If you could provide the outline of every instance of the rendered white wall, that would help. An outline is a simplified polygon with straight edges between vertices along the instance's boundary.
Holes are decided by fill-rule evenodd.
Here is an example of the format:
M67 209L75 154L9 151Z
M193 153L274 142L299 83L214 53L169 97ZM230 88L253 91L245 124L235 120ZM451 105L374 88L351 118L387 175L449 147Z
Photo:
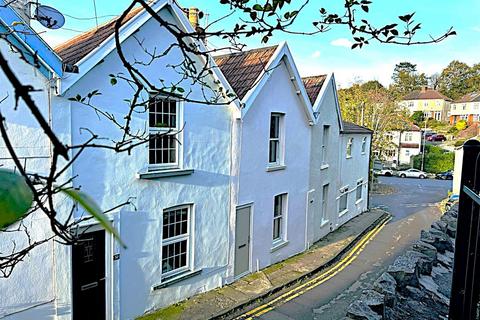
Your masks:
M310 190L313 190L313 203L309 203L308 232L308 243L310 245L319 240L335 228L335 224L337 213L337 203L336 199L338 187L339 158L340 132L339 122L337 110L334 82L333 77L329 82L324 84L326 87L325 95L321 103L318 107L319 116L317 124L312 127L312 134L310 169ZM329 137L327 153L327 161L328 166L322 166L322 153L323 133L324 125L329 125ZM322 223L322 200L323 186L329 183L329 197L327 200L327 222Z
M285 259L305 249L305 240L304 236L305 232L306 202L309 180L310 142L310 129L303 105L295 90L284 62L283 62L271 72L273 72L269 79L245 116L242 123L241 150L238 206L253 202L253 214L251 222L253 226L253 236L250 243L252 250L252 271L263 268L271 264ZM270 118L271 112L278 112L285 113L284 119L285 129L285 169L267 173L268 158ZM272 246L273 210L274 196L283 193L288 193L287 238L288 244L275 252L271 252Z
M137 148L130 155L126 153L116 154L111 151L97 150L85 152L74 166L74 173L81 176L74 182L94 198L104 208L113 207L133 196L138 211L133 212L129 207L120 210L112 215L119 225L121 234L129 248L125 250L115 247L114 251L120 253L120 260L112 262L114 281L113 285L114 305L121 307L113 312L121 318L131 318L142 314L146 311L168 305L200 292L214 288L222 284L228 262L227 255L229 244L230 182L231 125L234 109L229 106L212 106L186 102L184 106L183 154L184 168L196 170L192 175L151 180L141 180L136 177L137 173L146 169L148 161L148 149L146 145ZM194 219L195 229L193 239L194 270L203 269L200 275L162 289L152 292L151 287L161 283L161 267L162 209L188 203L194 204ZM112 52L65 94L65 98L97 89L102 93L93 102L119 118L127 111L124 98L131 98L132 92L129 87L120 81L112 88L108 75L124 71L116 54ZM89 135L78 131L82 127L93 128L96 133L106 137L119 136L119 131L106 120L99 120L89 108L72 102L72 130L74 143L82 143ZM134 34L150 51L155 47L160 51L175 40L153 21L149 21ZM182 77L166 66L181 62L178 49L173 49L167 57L143 69L143 74L154 81L160 77L168 83L177 81ZM134 39L130 38L124 42L123 48L128 58L142 59L141 50ZM146 126L148 113L134 114L132 128L142 130ZM200 86L185 81L181 86L193 89L189 99L204 100ZM162 10L162 17L173 23L172 17L168 11Z
M341 216L337 215L337 228L359 214L366 211L368 208L368 198L369 160L369 154L371 142L371 135L367 134L357 134L341 133L339 160L340 165L339 170L339 175L340 179L338 189L342 188L348 185L349 189L347 207L349 211ZM357 181L362 178L365 183L362 187L363 189L363 196L361 201L356 202L356 193ZM353 138L352 157L347 159L346 155L346 146L349 138ZM367 138L366 153L361 152L362 141L365 136ZM336 190L337 196L337 213L340 194L339 190Z

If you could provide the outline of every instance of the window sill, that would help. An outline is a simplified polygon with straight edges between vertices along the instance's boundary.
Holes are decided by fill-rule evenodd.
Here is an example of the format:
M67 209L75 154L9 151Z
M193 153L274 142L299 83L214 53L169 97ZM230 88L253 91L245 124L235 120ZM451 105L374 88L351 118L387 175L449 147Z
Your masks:
M348 213L348 209L346 209L344 210L339 213L339 217L341 217L347 213Z
M329 220L324 220L326 221L322 221L320 227L321 228L322 228L328 224L329 222Z
M177 275L172 276L167 278L160 284L152 287L152 291L154 291L167 287L171 285L182 281L200 274L202 272L202 268L198 270L194 271L186 271Z
M329 164L322 164L320 168L320 170L324 170L329 168Z
M273 242L273 247L271 249L271 253L272 253L288 245L289 241L286 241L282 239L281 240L277 240Z
M281 170L285 170L286 168L286 166L284 165L270 165L272 166L267 166L267 167L266 171L269 172L277 171Z
M355 204L358 204L362 202L363 200L363 198L356 200Z
M145 172L137 173L137 178L140 179L144 179L149 180L162 178L180 176L190 175L194 173L194 169L169 169L167 170L160 170Z
M350 159L354 157L351 156L346 156L346 159Z

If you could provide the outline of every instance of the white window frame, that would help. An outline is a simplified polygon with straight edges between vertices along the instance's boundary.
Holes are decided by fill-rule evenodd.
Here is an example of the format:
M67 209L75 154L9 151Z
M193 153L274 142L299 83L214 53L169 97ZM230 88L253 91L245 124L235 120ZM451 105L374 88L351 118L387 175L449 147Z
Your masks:
M286 224L288 212L288 193L283 193L274 196L273 202L272 219L272 240L274 245L282 242L286 241L286 236L287 232L286 228ZM275 216L275 199L280 196L281 202L280 215ZM277 237L275 237L275 221L280 219L279 225L280 229Z
M181 168L182 164L183 152L183 135L180 129L183 122L183 102L173 97L166 97L160 95L156 96L151 96L150 99L167 100L175 101L176 111L176 120L175 127L164 127L150 126L150 116L151 112L150 107L150 103L149 101L148 120L149 137L156 134L166 134L174 137L176 147L175 156L175 162L167 163L150 163L150 143L147 145L148 149L148 170L153 171L173 169L177 169Z
M362 141L362 145L361 150L362 154L366 154L367 138L368 137L363 137Z
M404 141L408 142L412 142L413 140L413 133L411 132L406 132L405 135L405 139Z
M467 104L465 103L463 104L462 105L462 110L466 110Z
M441 114L443 114L439 111L438 111L434 113L435 120L440 121L441 119Z
M323 126L322 145L322 166L324 166L328 164L327 158L328 154L329 139L330 133L330 125L325 125Z
M352 158L353 148L353 146L354 138L348 138L347 144L346 147L346 157L347 159Z
M321 219L321 226L325 225L329 220L327 215L328 209L328 196L330 192L330 185L327 183L322 186L322 195L321 208L322 212ZM325 191L326 189L326 193Z
M268 140L268 167L276 167L284 165L284 156L285 152L284 151L285 147L284 142L285 141L284 136L284 122L285 114L278 112L272 112L270 115L270 121L268 135L269 139ZM271 128L273 121L272 121L274 117L278 118L278 137L272 138L272 132ZM271 161L270 157L271 151L271 146L272 142L277 142L277 147L275 161Z
M429 104L428 101L424 101L423 104L424 107L428 107Z
M193 261L192 256L192 252L191 248L193 247L192 243L193 217L193 205L190 204L182 205L162 209L161 229L162 233L160 249L160 262L161 278L162 280L169 279L175 276L192 270ZM168 212L183 209L187 209L187 233L172 237L171 238L163 239L163 218L165 213ZM163 273L163 247L174 243L178 243L185 240L187 241L186 248L187 252L186 257L186 265L182 267L169 271Z
M362 201L363 199L363 187L364 183L363 179L359 179L357 182L356 189L356 203L358 203Z
M340 189L340 193L338 205L338 212L339 216L341 216L348 212L348 203L349 185L345 186ZM345 207L343 210L341 207L342 197L345 197Z

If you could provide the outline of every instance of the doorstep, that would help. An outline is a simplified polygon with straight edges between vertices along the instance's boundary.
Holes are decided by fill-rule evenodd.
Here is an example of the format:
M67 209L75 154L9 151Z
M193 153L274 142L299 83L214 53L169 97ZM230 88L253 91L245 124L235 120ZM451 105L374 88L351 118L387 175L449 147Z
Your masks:
M166 319L172 320L189 319L208 319L225 317L261 299L277 292L297 282L310 276L335 263L368 232L383 221L389 214L385 211L378 209L373 209L352 219L314 244L309 250L242 278L226 286L200 294L194 296L184 301L163 309L158 310L140 317L141 320Z

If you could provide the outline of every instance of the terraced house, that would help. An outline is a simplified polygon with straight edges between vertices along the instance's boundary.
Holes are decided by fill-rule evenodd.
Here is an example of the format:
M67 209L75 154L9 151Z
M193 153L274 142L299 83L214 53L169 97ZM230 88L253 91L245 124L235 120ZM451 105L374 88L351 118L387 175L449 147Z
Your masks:
M451 104L450 115L449 120L451 124L456 124L458 121L463 120L470 124L480 121L480 93L475 92L466 95Z
M75 177L72 185L92 196L102 208L113 207L128 198L135 197L135 207L121 207L107 214L129 249L124 249L97 223L84 221L78 231L83 233L80 243L70 248L51 241L26 258L22 266L9 278L0 282L0 316L27 318L34 313L36 319L130 319L231 282L308 249L312 244L368 208L368 180L371 130L342 121L333 74L301 78L287 43L214 57L188 55L194 64L211 66L213 71L196 83L171 68L184 62L185 54L174 46L164 58L137 66L146 79L168 83L177 83L189 95L166 95L151 91L141 96L146 112L133 113L131 127L138 132L144 130L151 138L149 143L132 150L131 154L117 154L104 149L89 150L76 160L66 178ZM82 128L88 128L103 138L118 135L118 128L111 122L97 116L91 108L72 97L85 96L95 90L102 93L94 98L94 104L120 120L128 109L125 100L131 98L132 92L128 83L110 79L126 70L115 47L113 20L58 46L54 51L37 37L24 50L44 52L49 60L41 66L42 76L31 71L33 67L12 51L8 57L20 74L30 73L39 77L22 79L35 85L54 84L38 97L38 102L65 144L78 144L90 137ZM177 40L142 9L134 9L126 18L118 34L126 58L135 61L150 60L152 50L163 51ZM159 0L151 3L151 8L172 25L189 33L194 31L183 10L172 0ZM21 147L34 140L36 128L30 128L20 113L9 126L17 126L26 134L18 135L15 145ZM34 221L35 234L49 233L50 227L47 219ZM234 92L238 98L234 101L221 94L219 104L207 103L209 97L215 96L220 92ZM22 19L9 7L0 11L0 21L5 21L5 12L17 19ZM48 145L36 151L49 162ZM60 203L59 214L70 215L69 206ZM205 51L203 42L189 38L190 43ZM72 213L78 220L87 213L78 208ZM2 52L8 43L1 40ZM8 240L2 233L2 244Z
M405 108L412 114L418 111L422 112L426 118L430 118L434 119L438 121L447 121L449 115L450 109L451 99L445 96L436 90L427 87L423 87L422 89L411 93L406 96L402 99L401 105Z

